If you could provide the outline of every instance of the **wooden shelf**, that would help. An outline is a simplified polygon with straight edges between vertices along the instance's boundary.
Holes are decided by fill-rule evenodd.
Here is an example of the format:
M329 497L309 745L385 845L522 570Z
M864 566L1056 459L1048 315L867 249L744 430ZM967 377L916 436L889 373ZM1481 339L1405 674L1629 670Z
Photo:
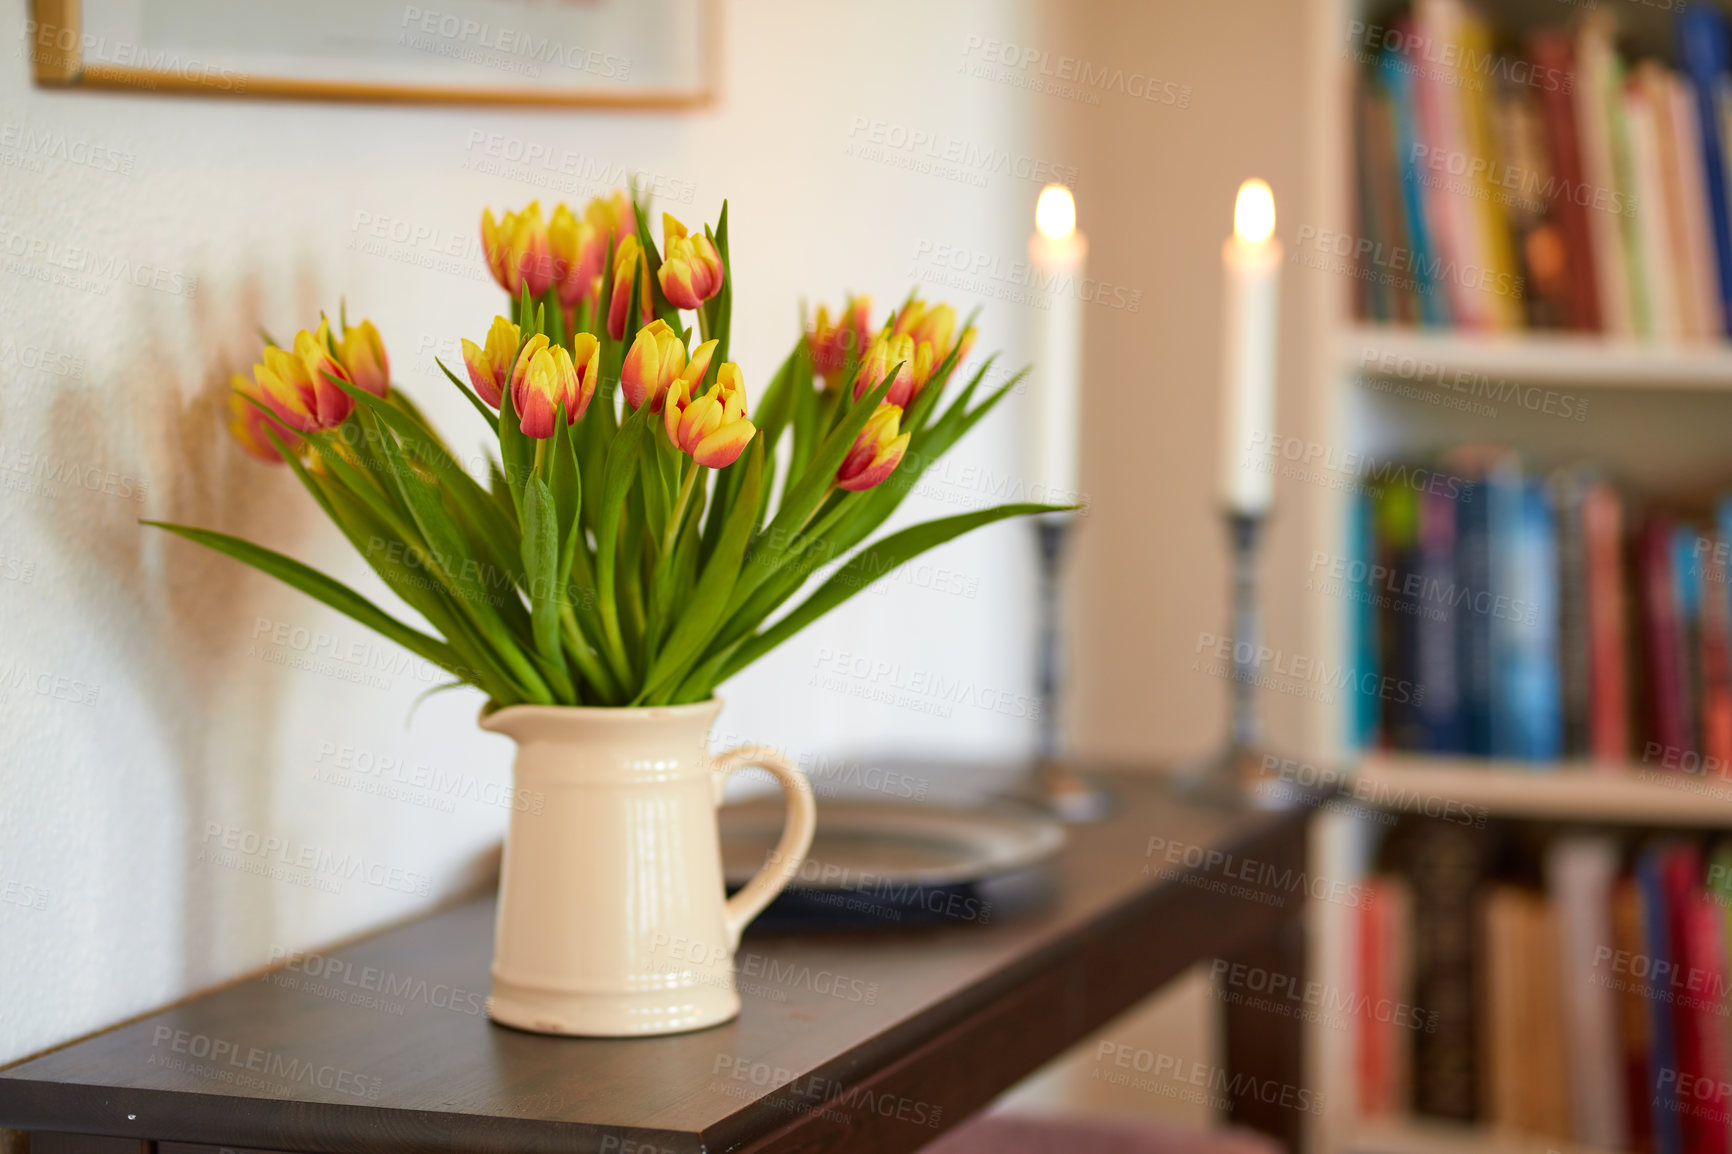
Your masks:
M1338 352L1343 372L1429 385L1465 372L1514 383L1639 389L1720 390L1732 392L1732 344L1666 345L1571 334L1479 334L1377 326L1355 325L1342 331ZM1417 365L1428 365L1422 374Z
M1551 764L1377 753L1365 755L1359 763L1353 797L1365 806L1422 813L1430 798L1484 807L1495 816L1702 827L1732 826L1732 777L1695 777L1660 768L1635 765L1620 767L1571 763Z
M1413 1120L1381 1120L1361 1123L1345 1144L1344 1150L1357 1154L1611 1154L1605 1151L1532 1135L1505 1133L1482 1127Z

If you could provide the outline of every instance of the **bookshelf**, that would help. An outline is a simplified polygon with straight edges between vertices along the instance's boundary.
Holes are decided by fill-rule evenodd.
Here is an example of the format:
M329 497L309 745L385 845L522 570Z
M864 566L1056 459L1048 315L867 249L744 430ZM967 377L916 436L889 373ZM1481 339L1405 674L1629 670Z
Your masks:
M1609 1151L1517 1135L1504 1135L1475 1128L1413 1123L1392 1124L1379 1122L1368 1124L1353 1137L1345 1149L1352 1154L1614 1154Z
M1524 762L1400 755L1377 753L1359 759L1355 780L1356 797L1391 811L1412 807L1414 798L1441 798L1484 809L1489 816L1594 823L1707 828L1732 827L1732 777L1693 778L1638 764L1614 766L1562 763L1539 765Z
M1489 333L1366 323L1357 318L1351 278L1300 268L1293 302L1306 334L1282 399L1282 425L1335 450L1393 456L1478 440L1514 445L1550 463L1571 453L1601 461L1637 486L1666 499L1732 481L1725 443L1705 430L1732 428L1732 342L1664 342L1564 332ZM1613 826L1732 830L1732 778L1668 778L1644 765L1537 764L1380 753L1361 755L1351 747L1340 700L1308 702L1301 711L1298 747L1319 764L1347 765L1354 777L1353 805L1320 813L1312 831L1311 868L1318 875L1351 882L1368 876L1383 826L1351 811L1359 806L1398 812L1401 798L1421 793L1485 808L1491 816ZM1350 24L1381 22L1394 5L1376 0L1308 0L1305 51L1312 62L1305 101L1308 164L1301 219L1319 229L1355 232L1355 77L1360 65L1345 48ZM1425 1120L1359 1117L1356 1091L1357 1055L1353 1032L1314 1025L1307 1039L1307 1067L1327 1106L1309 1124L1306 1149L1324 1154L1607 1153L1543 1138ZM1533 420L1517 412L1478 422L1397 396L1390 386L1413 381L1419 363L1499 381L1592 393L1593 421L1579 425ZM1302 524L1305 547L1350 556L1348 498L1320 485L1288 485L1277 497ZM1311 972L1345 976L1356 967L1352 913L1328 902L1311 904ZM1347 663L1348 609L1340 599L1305 600L1296 647L1338 665ZM1494 23L1517 27L1559 24L1595 5L1559 4L1552 0L1477 0ZM1635 52L1663 52L1670 44L1668 11L1637 4L1608 6L1614 8Z
M1354 324L1342 331L1338 354L1339 372L1395 380L1412 378L1420 364L1522 384L1633 390L1732 390L1732 346L1702 344L1669 346L1568 333L1528 333L1513 335L1461 333Z

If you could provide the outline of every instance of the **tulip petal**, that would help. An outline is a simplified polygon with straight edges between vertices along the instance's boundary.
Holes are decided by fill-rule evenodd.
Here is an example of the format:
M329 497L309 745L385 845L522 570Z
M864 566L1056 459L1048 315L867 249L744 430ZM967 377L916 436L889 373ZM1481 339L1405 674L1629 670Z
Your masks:
M757 431L755 426L749 421L741 419L723 425L704 437L691 451L692 458L699 465L715 469L723 468L734 463L749 444Z

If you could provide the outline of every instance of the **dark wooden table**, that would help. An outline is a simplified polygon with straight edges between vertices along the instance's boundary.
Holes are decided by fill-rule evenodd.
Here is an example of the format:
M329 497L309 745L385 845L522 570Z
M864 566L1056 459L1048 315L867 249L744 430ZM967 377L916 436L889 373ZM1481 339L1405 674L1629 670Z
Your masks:
M817 935L748 935L740 956L743 1012L736 1021L694 1034L628 1041L551 1038L491 1025L485 1015L494 901L473 901L325 955L306 958L0 1072L0 1125L32 1131L32 1154L114 1150L115 1154L215 1154L214 1147L342 1154L517 1151L610 1154L914 1151L982 1108L1006 1088L1197 962L1218 957L1297 979L1303 972L1304 813L1214 812L1173 801L1157 778L1110 776L1121 806L1107 822L1074 828L1045 885L1019 913L959 901L939 926ZM1234 1121L1274 1134L1296 1150L1306 1105L1300 1019L1223 1001L1227 1069L1212 1070L1127 1047L1096 1055L1102 1076L1226 1098Z

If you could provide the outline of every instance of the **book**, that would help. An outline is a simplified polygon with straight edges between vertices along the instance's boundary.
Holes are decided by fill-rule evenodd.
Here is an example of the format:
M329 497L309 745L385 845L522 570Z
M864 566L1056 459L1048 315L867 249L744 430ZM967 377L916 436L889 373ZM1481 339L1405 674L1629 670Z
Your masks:
M1668 993L1656 985L1647 996L1647 1014L1650 1026L1643 1099L1649 1103L1654 1154L1684 1154L1677 1080L1679 1068L1676 1030ZM1673 950L1670 913L1666 900L1665 864L1666 846L1653 846L1641 853L1636 866L1636 879L1642 897L1641 955L1648 959L1650 972L1664 962L1668 972L1676 963Z
M1614 96L1621 87L1610 15L1597 9L1586 13L1579 26L1574 47L1576 121L1583 169L1585 198L1593 210L1586 213L1596 274L1595 287L1603 329L1614 336L1633 336L1636 326L1624 224L1628 184L1621 181L1613 127Z
M1413 6L1413 52L1420 54L1413 88L1420 131L1429 150L1446 159L1445 173L1426 184L1426 217L1434 223L1443 276L1439 289L1447 298L1453 323L1462 329L1481 330L1493 327L1490 299L1476 280L1463 275L1466 269L1489 269L1481 228L1482 224L1464 169L1474 160L1464 124L1465 103L1459 88L1476 79L1463 73L1458 64L1464 51L1460 27L1462 16L1459 0L1416 0ZM1448 174L1447 162L1459 157L1463 175Z
M1390 98L1396 135L1405 226L1411 249L1411 280L1422 320L1429 325L1447 324L1450 319L1448 292L1438 281L1435 271L1441 266L1441 249L1428 208L1430 199L1419 159L1425 153L1415 96L1414 65L1401 51L1392 49L1381 53L1379 71ZM1401 44L1412 44L1412 21L1404 17L1391 25Z
M1382 874L1366 884L1367 902L1357 909L1359 977L1357 993L1361 1010L1356 1022L1358 1048L1360 1113L1367 1117L1404 1115L1409 1108L1413 1025L1388 1007L1411 1005L1412 966L1410 921L1412 904L1407 879L1395 874Z
M1701 749L1701 685L1700 598L1695 546L1699 534L1687 525L1674 526L1671 537L1672 553L1671 575L1674 585L1673 603L1676 635L1672 643L1676 661L1676 708L1682 724L1683 742L1681 748L1698 753Z
M1653 1038L1652 1020L1642 981L1610 965L1601 973L1616 991L1625 1120L1629 1131L1628 1149L1647 1152L1653 1149L1653 1105L1649 1091L1649 1054ZM1633 872L1621 875L1613 890L1612 919L1614 957L1633 958L1646 956L1644 929L1646 918L1642 888Z
M1485 979L1479 1031L1482 1119L1496 1127L1520 1132L1530 1129L1530 1111L1536 1104L1528 1044L1534 1039L1531 992L1524 978L1530 896L1517 886L1498 885L1491 887L1483 902L1480 969Z
M1493 471L1488 495L1492 570L1496 590L1508 599L1505 611L1492 613L1493 756L1547 762L1558 758L1562 748L1562 722L1557 651L1557 573L1555 529L1548 492L1538 481L1522 478L1518 472Z
M1379 490L1368 486L1350 497L1347 534L1348 552L1344 592L1348 597L1347 615L1351 632L1350 652L1354 677L1346 697L1350 746L1360 750L1374 748L1379 744L1381 699L1378 694L1364 692L1362 686L1379 684L1381 646L1377 602L1379 594L1371 579L1377 556L1375 516Z
M1624 1149L1629 1136L1625 1107L1625 1085L1618 1029L1618 994L1611 985L1616 972L1595 962L1616 956L1612 922L1619 863L1618 846L1609 837L1579 836L1561 837L1548 849L1546 863L1547 888L1557 916L1560 949L1557 981L1564 994L1563 1027L1570 1110L1569 1138L1583 1145L1606 1150Z
M1585 178L1575 110L1576 93L1562 83L1542 85L1536 96L1542 111L1543 135L1549 158L1548 180L1541 187L1550 190L1553 215L1560 229L1568 307L1565 323L1572 329L1598 332L1602 327L1594 252L1588 217L1589 211L1602 211L1594 206L1593 192ZM1549 29L1529 34L1527 54L1542 75L1563 77L1577 74L1570 38L1560 30Z
M1656 125L1669 109L1664 93L1657 90L1653 62L1645 62L1622 89L1622 124L1627 143L1627 166L1620 178L1621 186L1633 189L1639 209L1627 226L1633 238L1628 248L1637 335L1675 342L1683 333L1672 245L1671 211ZM1614 140L1621 119L1613 112Z
M1638 563L1641 578L1644 655L1648 725L1653 744L1657 744L1667 756L1674 757L1693 747L1681 703L1681 657L1676 602L1677 586L1673 576L1673 522L1663 515L1655 515L1643 526Z
M1403 682L1423 687L1418 670L1419 603L1406 577L1419 572L1419 494L1406 484L1392 483L1383 487L1377 509L1378 566L1391 577L1384 584L1379 633L1382 649L1378 660L1382 675L1398 684ZM1415 750L1426 747L1419 703L1411 695L1396 695L1384 701L1382 735L1390 749Z
M1553 472L1551 483L1556 511L1558 570L1558 654L1562 716L1562 752L1565 757L1582 758L1591 752L1592 654L1589 638L1590 618L1587 603L1587 559L1584 517L1585 501L1594 481L1591 470L1566 469Z
M1454 580L1456 497L1444 491L1427 491L1418 498L1417 571L1421 593L1414 599L1414 684L1424 690L1417 709L1420 748L1433 753L1451 753L1460 749L1455 613L1463 611L1448 596Z
M1493 693L1492 613L1497 604L1492 588L1489 481L1487 467L1467 454L1456 454L1449 466L1463 475L1457 510L1456 588L1465 598L1456 612L1457 668L1459 681L1457 709L1461 751L1474 756L1490 756L1493 751Z
M1624 542L1622 502L1610 484L1600 480L1582 498L1582 536L1587 565L1584 594L1589 622L1589 678L1592 703L1590 745L1593 758L1609 765L1622 764L1630 755L1629 716L1631 698L1626 670L1630 655L1627 638L1628 602L1625 589L1623 560Z
M1672 101L1673 131L1679 200L1677 210L1682 223L1681 257L1686 269L1686 283L1682 289L1689 297L1698 341L1719 341L1725 334L1718 288L1718 273L1706 178L1701 150L1702 128L1694 99L1685 81L1674 74L1668 74L1668 85Z
M1425 1007L1435 1018L1435 1028L1413 1032L1411 1100L1416 1114L1468 1122L1479 1116L1477 939L1479 935L1477 904L1488 853L1486 832L1447 822L1421 821L1414 826L1406 850L1406 871L1412 890L1413 1005Z
M1732 222L1728 213L1728 185L1726 165L1726 137L1722 134L1718 100L1728 81L1727 27L1725 19L1712 4L1683 5L1675 21L1679 65L1686 79L1700 137L1700 164L1704 200L1711 228L1721 333L1732 333Z

